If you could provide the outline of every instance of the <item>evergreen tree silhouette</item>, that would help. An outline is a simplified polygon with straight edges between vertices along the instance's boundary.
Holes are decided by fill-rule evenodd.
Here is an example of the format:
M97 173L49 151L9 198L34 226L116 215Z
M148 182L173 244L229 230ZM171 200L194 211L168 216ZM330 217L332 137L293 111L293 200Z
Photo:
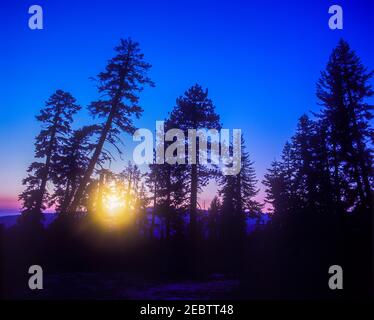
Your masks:
M116 146L119 132L133 133L135 129L132 118L134 117L139 118L142 112L142 108L138 105L139 99L138 93L142 91L145 85L155 86L146 73L152 66L144 61L144 56L141 52L138 43L130 39L121 39L120 45L115 48L117 55L109 61L104 72L101 72L98 76L98 91L102 95L102 99L92 102L89 107L91 115L106 119L102 125L99 138L95 149L82 180L78 187L73 200L69 207L69 211L75 212L83 195L92 174L103 150L106 141Z
M373 73L368 71L355 53L344 40L341 40L333 51L326 68L322 73L317 85L317 96L323 108L318 116L327 124L327 140L329 147L330 161L332 165L332 174L336 205L341 210L354 209L372 209L372 151L366 143L373 142L373 131L369 123L373 116L372 112L373 108L365 102L365 98L371 97L373 93L369 81Z
M131 198L138 193L142 178L142 174L138 166L129 161L127 166L126 167L119 175L120 179L122 180L125 185L125 198L129 201L133 200Z
M293 157L294 163L293 163L295 172L294 173L295 178L294 183L296 190L297 207L301 210L309 206L313 207L315 203L314 201L315 197L311 194L315 192L315 186L313 164L312 135L313 137L314 124L307 115L303 115L299 120L295 135L291 138Z
M211 241L212 245L217 245L218 242L220 238L221 207L221 203L219 198L217 195L212 199L208 212L209 212L207 225L208 239Z
M332 195L332 186L327 148L326 133L326 129L323 121L313 121L307 115L303 115L299 120L296 132L292 139L291 148L292 148L294 172L294 183L296 190L296 195L294 208L301 210L313 212L330 212L333 207Z
M154 164L149 164L149 170L145 175L145 182L148 189L152 196L151 198L152 204L152 211L151 224L149 230L149 231L151 238L154 234L155 221L157 213L157 211L160 195L162 177L161 166L157 164L153 163ZM154 161L155 159L155 153L154 155Z
M136 205L137 215L137 221L139 232L139 233L144 234L146 233L146 230L148 226L147 213L147 208L150 202L150 200L148 196L147 195L146 188L144 183L141 183L139 190L136 196L137 201Z
M92 136L99 131L99 126L95 125L86 126L74 131L69 137L64 138L64 142L60 147L60 151L55 155L54 164L52 170L52 177L55 187L53 199L56 205L56 211L60 213L66 213L67 208L73 197L77 187L81 181L90 159L90 156L95 147L95 143L92 142Z
M287 141L283 149L280 161L273 161L270 168L264 177L263 183L266 188L265 190L267 194L265 201L273 205L273 214L279 217L285 217L289 214L296 211L301 204L297 192L297 184L295 154L294 150L290 142Z
M248 153L245 149L244 137L241 140L241 167L239 172L235 175L222 175L219 181L220 188L219 193L222 198L221 217L220 230L223 247L223 256L225 256L225 260L230 261L228 267L237 270L241 263L243 257L247 232L246 227L246 220L248 216L258 216L261 212L262 205L253 198L258 194L256 174ZM232 149L231 144L229 149Z
M152 194L154 208L153 209L151 227L150 233L153 234L154 222L156 213L165 223L165 235L168 239L173 231L172 229L174 225L180 229L182 221L179 214L187 209L188 203L188 186L186 181L188 180L188 173L183 166L177 164L175 165L165 163L163 164L154 164L150 165L150 171L147 175L146 181L150 188Z
M329 156L329 147L327 143L327 135L326 122L322 120L314 121L314 133L311 141L313 156L313 172L311 172L315 184L313 193L315 197L315 199L309 201L314 201L314 206L320 213L330 213L334 211L335 204L331 172L331 168Z
M215 107L211 99L208 98L208 90L204 90L200 85L196 84L187 90L184 95L179 97L176 102L176 105L172 111L167 122L167 127L180 129L183 131L186 138L186 145L187 143L188 129L220 129L221 125L219 116L215 111ZM189 174L188 178L189 190L189 198L188 202L189 206L190 222L190 232L193 237L196 233L196 219L198 194L202 187L206 185L210 178L214 176L213 171L206 166L208 165L200 164L197 159L197 164L189 164L181 165ZM196 157L199 158L199 144L197 141L196 146ZM186 163L188 162L186 158Z
M73 120L73 115L81 108L76 103L75 99L70 93L58 90L47 100L45 108L41 110L39 115L35 118L42 123L42 130L36 138L35 147L35 158L44 159L44 162L33 162L28 169L28 176L23 180L23 184L26 185L26 189L18 198L23 201L22 220L30 219L34 221L40 221L42 210L48 206L49 196L47 189L47 183L50 179L53 165L60 147L64 139L69 135L71 130L70 126Z
M287 188L284 175L282 162L274 160L271 165L267 172L264 176L264 180L262 182L265 187L266 196L265 198L265 202L270 204L271 206L270 210L272 214L276 216L283 215L287 213L288 201Z
M245 212L252 214L257 214L261 211L262 205L253 198L259 193L259 189L257 187L258 179L257 181L253 161L250 160L249 154L245 149L245 144L243 136L241 142L241 152L240 171L235 175L223 175L220 180L220 184L222 187L219 193L222 195L223 207L230 211L241 214Z

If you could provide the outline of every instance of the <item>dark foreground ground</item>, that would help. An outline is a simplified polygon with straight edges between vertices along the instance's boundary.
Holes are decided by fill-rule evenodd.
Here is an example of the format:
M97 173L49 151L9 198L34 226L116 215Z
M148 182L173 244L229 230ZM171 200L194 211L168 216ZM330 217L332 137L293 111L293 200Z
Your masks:
M29 299L126 299L135 300L146 299L155 300L160 299L165 300L199 300L222 299L234 299L238 297L239 281L232 279L228 279L219 274L215 274L204 280L187 280L164 282L154 281L131 274L121 273L62 273L45 275L43 290L32 290L26 289L22 292L17 293L17 296L12 298Z

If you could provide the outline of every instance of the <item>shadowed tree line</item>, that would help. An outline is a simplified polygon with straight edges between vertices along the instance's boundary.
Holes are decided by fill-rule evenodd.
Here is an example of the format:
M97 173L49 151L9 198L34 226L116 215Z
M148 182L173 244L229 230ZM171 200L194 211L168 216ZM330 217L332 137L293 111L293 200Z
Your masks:
M252 234L247 259L247 275L244 281L250 297L330 298L362 298L373 294L372 245L373 183L372 146L373 142L373 132L369 122L372 118L372 106L366 103L365 99L373 95L369 80L372 75L363 65L358 57L345 41L341 40L332 53L326 67L317 83L317 97L322 110L312 116L304 115L300 117L295 134L285 145L280 159L272 163L263 181L267 194L266 201L272 205L272 220L266 232ZM344 273L344 291L329 290L327 284L329 267L336 264L342 266ZM261 275L256 280L253 275Z
M372 292L372 248L373 178L372 153L373 133L370 124L373 109L365 100L373 94L370 84L372 73L366 69L354 51L342 40L338 43L318 81L316 94L321 107L319 112L301 116L294 135L285 145L280 159L273 161L264 178L266 201L271 208L269 223L249 234L247 230L248 217L260 219L264 205L254 200L259 191L254 166L242 140L241 171L236 175L223 175L218 165L195 163L175 164L150 164L144 173L130 162L121 173L116 174L105 168L114 158L111 149L122 155L121 134L135 132L134 118L139 119L143 110L139 103L139 93L147 86L155 86L148 74L151 65L145 61L138 43L126 38L115 49L115 55L96 79L100 98L88 105L89 114L103 122L72 130L73 117L81 108L70 93L58 90L50 97L37 117L42 129L35 142L35 161L29 167L27 176L23 181L26 190L19 196L24 206L17 226L3 233L6 237L5 256L9 258L4 267L13 280L22 286L24 267L37 261L51 272L86 271L132 271L163 279L204 277L214 272L241 279L240 298L345 298L368 297ZM181 129L186 136L182 149L188 150L188 129L219 129L223 126L207 90L196 84L179 97L165 121L165 131L171 128ZM328 267L335 264L341 265L345 273L344 293L328 290ZM218 184L218 192L207 211L199 207L198 195L211 180ZM103 227L102 212L126 211L127 219L109 227ZM55 207L57 218L47 229L42 227L43 209ZM16 285L7 284L5 289L16 296ZM116 194L115 200L108 196L114 189ZM165 149L173 143L165 141ZM197 160L200 146L197 140Z

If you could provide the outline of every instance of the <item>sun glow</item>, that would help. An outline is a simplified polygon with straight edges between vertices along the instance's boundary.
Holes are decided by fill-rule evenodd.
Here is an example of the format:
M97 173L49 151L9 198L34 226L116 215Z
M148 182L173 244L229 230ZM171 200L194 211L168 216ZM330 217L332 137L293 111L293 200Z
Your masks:
M123 198L122 200L121 197L116 194L110 194L103 197L103 204L104 208L108 213L109 215L113 215L118 213L120 210L124 208Z
M133 219L135 195L122 183L114 179L107 181L103 180L94 191L93 202L93 208L97 222L103 226L113 228L121 227L132 222Z

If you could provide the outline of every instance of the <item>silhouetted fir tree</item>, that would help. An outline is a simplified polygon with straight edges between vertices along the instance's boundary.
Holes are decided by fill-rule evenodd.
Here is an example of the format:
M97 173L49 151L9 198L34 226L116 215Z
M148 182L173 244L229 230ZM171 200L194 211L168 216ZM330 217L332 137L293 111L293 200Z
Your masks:
M292 144L294 163L294 176L295 178L294 183L296 191L297 202L297 208L301 210L306 209L315 209L316 199L316 179L318 174L314 169L313 165L314 159L313 141L315 126L314 122L310 120L307 115L303 115L299 120L295 135L292 138Z
M161 164L154 163L149 165L149 170L145 175L145 180L151 194L152 204L152 215L150 229L150 235L153 235L156 215L165 222L166 236L170 235L172 220L178 220L173 215L179 214L180 211L186 209L186 198L187 194L186 175L185 170L178 165L171 165L167 163ZM165 142L166 147L171 143ZM154 160L156 160L156 155L154 151Z
M284 183L286 187L285 192L285 200L284 204L285 206L284 211L290 213L297 211L297 205L299 204L299 200L297 194L297 186L295 183L295 172L296 174L295 164L294 151L290 142L286 142L286 143L282 151L281 160L281 167L283 175Z
M172 167L171 176L171 190L172 196L171 194L172 205L175 209L187 211L189 207L189 200L190 186L188 183L189 176L189 172L186 172L184 165L176 165Z
M372 231L369 226L372 225L373 200L373 169L372 156L373 130L369 123L373 117L373 107L365 101L374 94L370 82L374 71L368 71L357 55L344 40L340 40L330 56L328 63L317 84L317 96L322 107L318 116L325 126L328 158L330 166L333 198L333 212L339 214L336 225L336 236L339 240L336 251L339 252L339 258L349 271L361 280L348 284L347 295L353 288L357 295L365 295L371 290L364 279L369 278L372 271L372 262L369 258L372 252L372 245L370 240Z
M211 99L208 98L208 90L204 90L200 85L196 84L187 90L184 94L177 99L176 104L169 117L167 124L171 128L181 129L184 133L187 145L188 129L220 129L221 125L219 115L215 112L215 108ZM207 165L198 164L199 152L198 153L199 144L197 141L196 146L196 155L197 163L181 165L182 168L189 172L189 186L190 184L189 197L190 231L193 237L196 233L196 218L198 201L197 200L198 194L202 187L206 185L211 177L213 177L213 171L209 169Z
M133 164L130 160L128 164L124 170L119 174L119 178L121 179L124 184L124 198L126 203L125 205L126 207L130 207L134 204L137 193L138 194L140 186L142 181L143 175L137 165Z
M134 192L135 193L137 192L142 178L142 174L138 166L130 161L128 161L128 163L124 170L119 174L119 176L123 181L125 184L125 188L127 193L130 194L130 192Z
M292 138L292 145L294 161L296 194L299 201L296 205L296 208L306 211L331 213L334 204L330 168L330 164L328 151L326 126L324 121L311 121L308 116L304 115L299 120L297 130L295 134Z
M372 179L372 152L369 146L372 132L369 122L372 118L372 107L364 102L365 98L373 95L368 81L373 73L368 72L354 52L350 48L342 39L333 51L326 69L322 74L317 86L317 95L323 107L316 121L312 121L305 115L300 118L296 132L289 143L284 146L281 161L273 162L263 182L266 187L267 196L266 201L272 204L278 226L283 226L287 228L276 228L274 235L287 251L283 250L284 259L288 262L282 278L290 279L290 292L303 292L292 275L293 271L300 268L300 260L304 265L305 270L312 270L322 275L326 266L339 261L350 274L360 274L359 278L369 277L371 264L369 258L372 247L369 240L370 236ZM347 297L353 292L362 295L367 295L369 287L365 281L347 284ZM323 289L312 281L307 287L317 290L318 294L324 294ZM367 215L347 214L364 211Z
M149 230L150 236L154 236L154 230L158 204L159 203L161 184L161 169L160 165L156 164L150 164L149 166L149 170L145 175L145 182L151 195L152 210L152 214L150 227Z
M267 171L262 182L264 184L266 193L265 202L270 204L271 206L270 210L272 214L276 216L283 215L287 210L288 202L287 187L285 182L284 171L283 173L282 162L274 160L271 164L271 167Z
M170 184L168 183L167 193L170 194L170 201L171 215L169 218L172 230L176 236L181 236L184 228L184 215L186 211L189 207L189 197L190 185L188 184L189 176L189 172L186 171L184 165L167 165L167 168L170 172Z
M219 195L221 196L222 200L222 207L224 211L231 214L235 214L237 212L236 201L235 201L237 189L236 180L234 176L230 175L226 176L222 176L221 178L222 180L218 182L221 186L219 190Z
M259 189L257 186L258 181L256 177L254 166L254 162L250 160L249 153L245 151L245 145L244 138L242 138L241 143L241 169L236 176L237 190L238 191L235 196L235 200L237 204L237 211L244 211L250 215L256 215L261 212L262 206L259 202L253 198L258 195Z
M245 151L245 145L243 137L241 140L241 152L240 165L240 171L235 175L222 175L220 181L221 188L220 193L223 198L223 206L229 208L234 212L241 213L247 212L249 215L257 214L261 211L262 205L253 198L258 194L259 190L256 186L258 182L254 168L254 164L250 159L248 152Z
M136 200L136 210L139 233L144 234L146 233L146 230L148 226L147 213L147 208L150 202L150 200L148 196L147 195L146 189L144 183L141 183L141 185L138 192L137 191Z
M120 132L133 133L135 129L132 118L133 117L139 118L142 112L142 108L138 105L139 99L138 93L142 91L145 85L154 86L153 82L147 77L147 73L151 66L144 61L144 56L140 51L139 44L130 39L121 39L120 45L115 48L117 55L109 61L104 72L101 72L98 76L98 91L102 95L102 99L91 103L89 109L92 115L105 119L100 134L95 150L82 180L77 189L77 191L69 208L72 212L76 211L78 205L102 152L106 141L114 145Z
M263 182L266 187L267 196L266 201L272 204L275 213L316 212L328 212L332 207L332 190L325 127L322 121L314 122L308 116L303 115L299 120L295 135L291 139L291 143L286 143L282 155L282 160L273 162Z
M45 106L36 118L42 125L42 130L36 138L35 147L35 158L43 159L43 162L33 162L27 170L28 176L23 180L23 184L26 185L26 189L18 198L23 201L23 207L21 221L30 219L36 222L40 220L42 210L48 206L49 194L47 190L47 182L50 180L52 167L62 142L70 133L70 126L73 120L73 115L81 108L76 103L75 98L69 93L58 89L47 101Z
M243 137L241 140L241 155L240 159L234 159L234 161L240 161L240 171L235 175L222 175L219 181L220 188L219 193L222 198L221 217L220 230L223 247L223 254L226 260L230 261L234 269L238 268L244 252L244 244L246 236L246 221L247 217L261 214L262 205L253 198L258 194L257 181L253 163L250 159L248 152L245 151L245 145Z
M326 122L327 136L334 187L336 207L341 210L366 209L368 213L372 206L372 182L373 178L372 155L372 149L366 144L373 141L373 132L369 122L373 118L372 111L373 107L365 103L365 98L371 97L373 93L369 81L373 73L368 71L361 62L359 58L344 40L340 40L339 45L333 50L325 71L323 71L317 85L317 96L323 108L318 116Z
M314 205L319 212L326 213L330 213L333 211L334 203L334 199L333 188L331 178L330 166L329 153L327 142L327 133L326 126L324 121L317 121L315 124L315 131L312 140L313 158L314 156L313 165L313 176L315 185L314 188L314 192L315 198L311 201L315 201Z
M274 214L279 217L286 217L288 214L296 212L301 204L297 192L295 156L295 152L290 142L287 141L283 149L280 161L273 161L270 168L264 177L263 183L266 188L265 190L267 194L266 198L266 202L272 204Z
M52 170L52 177L55 187L53 197L56 207L56 211L64 214L75 193L77 187L81 181L90 159L90 156L95 147L95 143L92 142L92 135L98 132L99 127L95 125L90 126L85 126L75 131L69 136L64 139L64 143L60 146L60 150L54 158L54 164Z
M159 186L159 203L156 209L159 213L159 217L163 220L165 227L165 235L168 240L174 232L181 236L184 221L182 216L187 209L189 204L190 183L189 174L189 170L186 170L186 165L177 163L171 164L166 162L162 164L159 164L156 170L160 179ZM171 129L175 129L175 125L168 119L166 119L164 128L166 132ZM164 145L165 151L174 142L165 140Z
M208 218L207 227L208 239L213 245L217 245L217 241L219 240L220 236L220 227L221 203L218 196L216 196L212 199L208 212Z
M173 165L166 163L152 166L151 173L158 180L157 187L157 196L156 211L165 224L165 234L168 239L172 232L173 225L178 227L180 230L182 222L181 212L186 211L188 197L187 193L188 187L186 184L187 178L187 173L183 167L179 165Z

